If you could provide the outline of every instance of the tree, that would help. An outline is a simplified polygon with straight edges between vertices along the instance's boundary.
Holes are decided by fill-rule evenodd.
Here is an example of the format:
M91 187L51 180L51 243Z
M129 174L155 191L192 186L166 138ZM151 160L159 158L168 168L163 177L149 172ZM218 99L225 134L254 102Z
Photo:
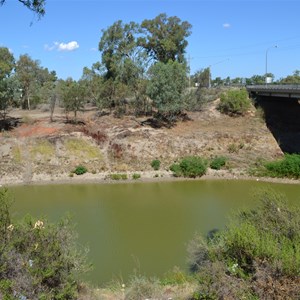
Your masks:
M146 36L139 38L139 44L144 47L149 55L154 59L167 64L169 60L176 61L181 63L185 61L184 57L186 46L187 48L188 43L186 39L191 33L191 24L185 21L183 23L177 16L169 17L165 14L160 14L155 18L151 20L144 20L141 25L144 30Z
M136 35L140 32L138 24L131 22L128 24L123 24L121 20L119 20L105 30L102 30L102 35L101 39L99 43L99 49L102 53L102 61L108 71L106 75L107 79L111 78L116 79L119 73L120 68L125 59L131 59L137 46L136 39Z
M61 99L62 99L63 106L65 110L67 121L69 112L74 112L74 122L77 122L77 113L82 109L83 109L85 101L85 90L83 85L80 81L78 82L75 81L71 78L66 79L68 80L63 81L63 80L59 82L60 88Z
M210 67L203 69L199 71L194 74L193 78L198 87L201 88L205 87L208 88L210 87L211 78Z
M181 64L177 62L170 61L166 64L159 62L153 65L150 70L150 75L151 79L147 87L147 93L152 100L156 109L157 109L159 114L171 120L178 114L183 110L184 106L183 95L184 91L187 86L187 81L186 70L185 65Z
M294 75L290 75L285 78L281 79L280 82L282 84L300 84L300 72L299 70L295 70L293 74Z
M21 55L19 59L16 63L16 71L15 75L20 84L20 88L22 92L22 105L23 109L29 109L29 110L39 103L44 101L45 102L49 102L50 95L52 90L55 86L55 82L57 79L55 71L49 72L49 70L40 66L40 62L37 60L33 60L29 55L25 54L26 55Z
M17 0L21 3L26 7L38 15L39 19L40 18L45 15L45 5L46 1L44 0ZM0 0L0 5L2 6L6 1L7 0Z
M10 53L9 49L4 47L0 47L0 111L2 111L2 117L5 118L7 109L9 102L9 101L12 97L13 93L9 78L11 74L15 64L14 58L12 54Z

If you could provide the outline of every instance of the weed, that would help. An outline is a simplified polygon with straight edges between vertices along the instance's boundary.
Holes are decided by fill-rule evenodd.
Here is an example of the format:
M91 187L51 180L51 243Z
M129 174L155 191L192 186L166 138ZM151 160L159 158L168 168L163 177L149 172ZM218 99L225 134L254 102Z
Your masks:
M132 179L136 180L141 178L141 175L136 173L135 173L133 174L132 175Z
M151 167L155 170L159 170L161 162L159 162L161 161L156 159L151 162Z
M222 156L216 156L215 159L214 157L210 163L210 168L214 169L215 170L219 170L223 167L225 166L227 158Z
M73 172L74 173L77 175L82 175L86 173L88 171L87 168L81 165L77 166Z

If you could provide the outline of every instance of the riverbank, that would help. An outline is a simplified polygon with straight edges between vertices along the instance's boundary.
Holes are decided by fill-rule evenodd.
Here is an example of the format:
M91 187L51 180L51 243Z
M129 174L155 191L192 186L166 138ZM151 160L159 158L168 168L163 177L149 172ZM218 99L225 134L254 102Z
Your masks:
M116 118L112 115L98 116L96 111L91 109L79 115L80 123L76 124L65 123L63 112L58 110L54 115L54 122L50 122L48 112L15 110L10 113L11 117L16 121L17 126L8 131L0 132L0 185L95 183L111 183L116 181L109 179L109 174L127 174L128 179L120 182L186 180L173 177L168 168L175 162L186 156L199 156L209 159L219 156L227 157L226 169L218 171L211 170L199 180L230 179L259 180L289 183L296 183L292 180L248 177L247 170L262 160L273 160L282 156L282 151L261 117L256 112L254 106L245 117L231 117L221 114L216 108L219 100L209 103L201 112L189 112L186 121L179 122L171 128L153 128L146 117L125 116L121 118ZM78 176L73 173L77 165L82 165L89 171L85 174ZM151 162L157 158L161 163L160 171L152 171ZM142 177L136 180L132 179L132 174L138 174Z
M178 177L174 177L171 171L152 171L134 172L122 173L127 175L127 179L114 180L110 178L111 172L105 172L97 174L86 173L82 175L78 175L74 174L71 178L69 174L61 174L54 176L54 177L48 174L43 174L35 175L30 182L25 182L19 177L5 177L0 179L0 186L38 185L84 184L118 184L131 183L162 182L178 181L213 180L243 180L267 182L271 183L294 184L300 184L300 179L279 178L263 177L258 177L246 175L240 171L216 170L209 169L207 173L203 176L195 179L191 178ZM140 178L136 179L133 178L134 173L140 175Z

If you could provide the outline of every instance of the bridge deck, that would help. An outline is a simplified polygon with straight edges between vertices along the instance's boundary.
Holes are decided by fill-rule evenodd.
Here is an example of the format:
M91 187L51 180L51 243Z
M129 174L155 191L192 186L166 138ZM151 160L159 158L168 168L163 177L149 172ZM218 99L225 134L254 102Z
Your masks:
M269 85L250 85L246 86L247 89L249 93L256 95L274 97L283 97L300 99L300 85L273 85L267 84Z

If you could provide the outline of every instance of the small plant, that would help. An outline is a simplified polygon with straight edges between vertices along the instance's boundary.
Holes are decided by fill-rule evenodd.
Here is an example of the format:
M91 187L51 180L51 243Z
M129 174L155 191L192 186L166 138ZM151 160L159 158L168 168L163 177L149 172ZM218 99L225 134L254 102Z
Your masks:
M239 148L238 145L237 145L234 143L228 145L227 149L229 153L237 153L239 152Z
M82 175L86 173L87 172L87 168L81 165L77 166L73 172L74 173L77 175Z
M194 178L203 176L206 172L207 168L207 162L200 157L194 156L191 156L183 158L179 164L173 164L170 168L170 169L173 173L175 177L181 177L181 176L185 177Z
M132 176L132 179L136 180L141 178L141 175L136 173L135 172Z
M111 180L127 180L128 178L127 174L122 174L117 173L113 174L110 174L109 177Z
M151 167L155 170L159 170L161 162L159 162L161 161L156 159L151 162Z
M210 168L215 170L219 170L223 167L225 166L227 158L222 156L218 156L214 158L210 163Z

